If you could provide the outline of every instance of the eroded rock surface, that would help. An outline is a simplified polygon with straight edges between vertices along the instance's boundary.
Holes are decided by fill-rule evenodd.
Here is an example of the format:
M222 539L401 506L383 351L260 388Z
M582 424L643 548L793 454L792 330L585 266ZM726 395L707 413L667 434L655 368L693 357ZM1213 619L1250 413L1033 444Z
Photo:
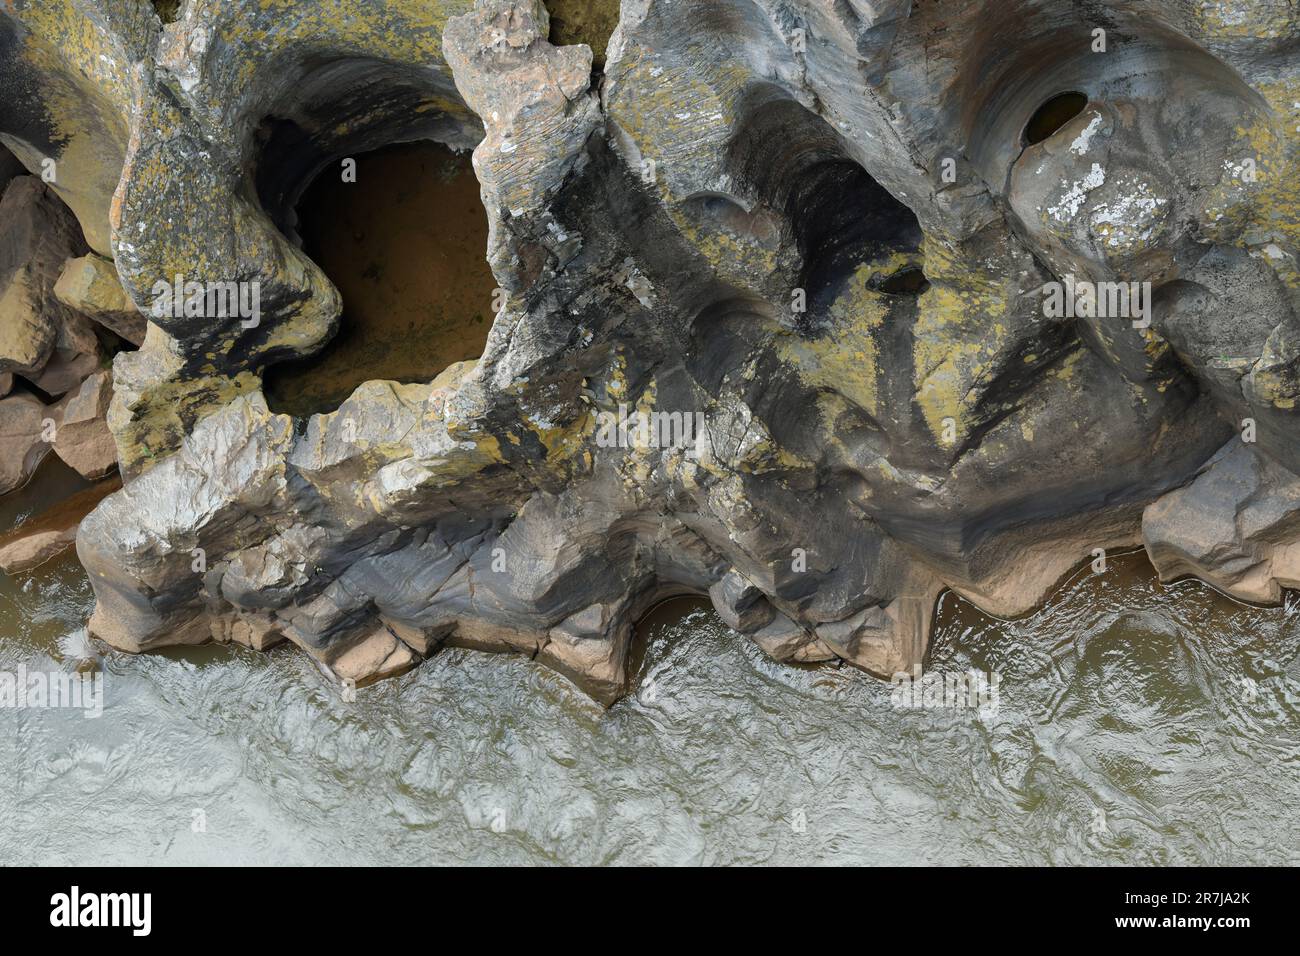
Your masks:
M608 700L625 692L632 623L660 598L709 593L723 619L780 661L843 660L885 677L923 661L936 597L950 587L993 614L1023 614L1093 550L1145 543L1166 576L1194 574L1251 599L1272 600L1296 581L1292 500L1300 471L1297 170L1300 16L1282 0L1084 5L1048 0L934 3L749 0L623 0L600 72L589 47L554 44L541 0L352 0L268 6L254 0L187 0L167 26L131 0L16 0L0 11L1 80L29 92L0 108L0 137L31 170L48 154L80 171L60 187L95 254L109 256L135 309L151 316L141 350L117 356L108 418L127 485L83 521L77 547L98 594L92 632L128 651L196 641L293 642L340 678L360 683L407 668L445 644L530 654ZM418 138L472 150L489 223L488 259L502 293L484 355L424 383L367 382L336 410L297 421L268 410L259 388L265 368L313 353L336 331L339 293L295 242L293 206L316 174L361 151ZM260 318L153 311L157 287L180 276L195 283L259 283ZM67 265L59 299L105 315L119 310ZM593 3L569 22L608 13Z

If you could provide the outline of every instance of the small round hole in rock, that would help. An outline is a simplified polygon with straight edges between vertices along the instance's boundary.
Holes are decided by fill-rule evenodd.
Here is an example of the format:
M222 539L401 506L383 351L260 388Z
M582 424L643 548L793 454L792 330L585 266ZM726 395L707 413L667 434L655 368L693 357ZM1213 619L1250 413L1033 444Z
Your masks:
M1042 104L1035 112L1026 125L1023 137L1024 146L1033 145L1048 139L1084 109L1088 102L1088 97L1083 93L1072 91L1055 95Z
M881 281L876 287L878 291L889 295L912 296L917 296L921 294L930 286L920 266L908 266L892 274Z
M296 210L304 250L339 289L344 303L339 331L318 355L268 368L264 390L272 410L300 416L335 410L362 382L391 379L402 383L428 382L452 363L480 357L491 327L494 278L486 262L487 220L468 153L458 154L439 144L419 141L356 156L356 182L344 182L338 162L329 165L303 194Z

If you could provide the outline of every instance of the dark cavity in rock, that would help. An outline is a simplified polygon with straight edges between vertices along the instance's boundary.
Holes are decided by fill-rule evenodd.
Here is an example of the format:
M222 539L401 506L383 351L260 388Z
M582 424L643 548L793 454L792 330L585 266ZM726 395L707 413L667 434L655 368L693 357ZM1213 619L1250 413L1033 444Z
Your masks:
M822 162L805 173L790 202L798 243L804 257L803 284L808 293L809 312L814 316L833 301L842 286L860 264L893 252L918 250L922 233L914 214L857 164L846 160Z
M342 294L343 310L338 333L316 356L270 368L264 380L267 399L272 410L301 416L335 410L362 382L379 379L408 383L429 381L451 364L480 356L491 326L494 279L486 262L487 220L468 153L458 154L437 143L420 142L394 146L356 157L356 182L344 182L339 163L329 164L304 193L295 212L304 250L326 273Z
M160 19L164 24L175 23L179 18L180 12L181 0L152 0L152 4Z
M1074 91L1059 93L1045 101L1035 112L1026 125L1023 136L1023 145L1028 146L1042 142L1052 136L1085 108L1089 100L1085 94Z
M618 0L546 0L545 5L550 15L549 41L557 45L585 43L592 49L594 66L598 69L603 69L606 50L610 37L618 23L620 7Z
M908 266L890 275L882 280L877 287L880 292L891 295L910 296L919 296L929 287L929 283L920 267Z

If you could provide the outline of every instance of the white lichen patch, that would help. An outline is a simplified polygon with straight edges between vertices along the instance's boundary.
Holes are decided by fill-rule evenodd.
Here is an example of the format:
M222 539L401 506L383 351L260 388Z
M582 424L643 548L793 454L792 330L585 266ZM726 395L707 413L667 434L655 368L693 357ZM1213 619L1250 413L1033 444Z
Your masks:
M1075 217L1090 192L1104 184L1106 176L1104 168L1094 161L1089 172L1080 180L1071 185L1062 196L1057 204L1049 207L1047 211L1050 217L1062 222L1067 222Z
M1150 242L1163 222L1167 211L1168 199L1155 194L1149 183L1139 180L1118 193L1116 197L1097 206L1089 218L1091 233L1111 249L1140 247Z
M1104 123L1104 117L1096 115L1070 145L1071 152L1081 156L1087 152L1092 138Z

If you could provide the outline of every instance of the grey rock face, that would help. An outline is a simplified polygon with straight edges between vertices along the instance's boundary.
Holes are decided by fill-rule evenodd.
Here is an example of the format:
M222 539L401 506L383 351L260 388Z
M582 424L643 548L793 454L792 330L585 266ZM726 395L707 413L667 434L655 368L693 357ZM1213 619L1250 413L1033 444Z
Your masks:
M344 680L399 672L444 644L530 654L608 700L624 692L632 623L663 596L708 593L726 621L780 661L843 660L884 677L924 660L936 596L948 587L995 614L1023 614L1092 551L1145 541L1158 567L1271 601L1294 580L1289 496L1300 472L1297 180L1300 21L1288 4L1119 2L1099 9L1051 0L946 3L624 0L601 76L586 46L552 46L541 0L302 2L270 13L253 0L191 0L165 29L112 0L51 0L101 25L95 51L31 5L0 13L0 44L45 53L6 67L32 81L64 72L74 92L51 107L99 149L72 207L140 311L178 270L197 282L260 282L263 315L251 328L230 317L154 315L140 351L117 357L109 420L128 485L83 521L77 546L97 591L93 632L129 651L215 638L260 646L287 638ZM298 422L270 412L259 390L265 368L316 351L339 327L340 294L293 240L292 208L315 173L344 156L414 138L471 148L490 224L487 256L505 297L480 360L452 366L428 384L365 383L336 411ZM24 108L0 107L0 139L24 159L47 147ZM96 241L111 206L112 250Z
M1143 521L1145 547L1164 580L1195 576L1243 600L1259 603L1278 603L1283 588L1300 587L1300 478L1268 458L1253 454L1246 444L1231 443L1215 456L1190 484L1157 500L1145 510Z

